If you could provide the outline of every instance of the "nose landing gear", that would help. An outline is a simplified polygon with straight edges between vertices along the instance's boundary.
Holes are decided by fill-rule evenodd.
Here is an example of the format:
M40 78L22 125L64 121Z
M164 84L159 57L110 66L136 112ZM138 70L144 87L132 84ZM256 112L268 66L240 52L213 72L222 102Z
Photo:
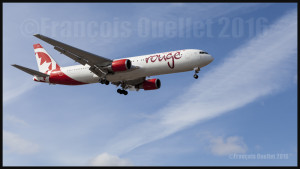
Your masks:
M193 77L196 79L198 79L198 77L197 73L199 73L200 69L199 67L195 67L194 69L195 73Z

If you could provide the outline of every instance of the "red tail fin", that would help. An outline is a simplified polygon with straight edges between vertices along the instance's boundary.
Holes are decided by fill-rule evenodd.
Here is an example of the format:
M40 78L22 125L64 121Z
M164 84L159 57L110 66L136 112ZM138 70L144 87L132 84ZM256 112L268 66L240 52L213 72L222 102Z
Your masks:
M40 44L35 44L33 45L36 58L39 69L39 71L43 73L47 73L50 70L59 70L60 68L60 67L55 61L47 52Z

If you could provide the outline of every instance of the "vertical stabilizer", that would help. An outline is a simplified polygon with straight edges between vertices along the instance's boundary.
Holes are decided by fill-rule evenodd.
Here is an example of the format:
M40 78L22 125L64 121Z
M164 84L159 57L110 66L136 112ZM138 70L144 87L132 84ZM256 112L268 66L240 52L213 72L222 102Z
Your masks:
M38 66L40 72L45 73L46 73L51 70L59 70L60 68L60 67L55 61L47 52L40 44L35 44L33 45L36 58Z

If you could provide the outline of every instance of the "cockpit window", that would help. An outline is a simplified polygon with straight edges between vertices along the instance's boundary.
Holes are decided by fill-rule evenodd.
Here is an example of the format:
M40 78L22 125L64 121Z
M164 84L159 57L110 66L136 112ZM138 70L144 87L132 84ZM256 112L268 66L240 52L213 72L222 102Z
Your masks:
M207 52L201 51L200 50L200 54L209 54Z

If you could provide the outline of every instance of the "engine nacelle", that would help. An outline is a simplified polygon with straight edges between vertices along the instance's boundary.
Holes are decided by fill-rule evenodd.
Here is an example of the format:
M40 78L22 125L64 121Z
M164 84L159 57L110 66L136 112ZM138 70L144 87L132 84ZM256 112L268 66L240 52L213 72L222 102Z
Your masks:
M132 65L130 60L128 59L119 59L121 60L116 60L112 62L112 63L109 67L109 71L114 72L125 71L131 69L131 67Z
M147 80L146 80L140 85L139 86L140 89L148 90L152 90L159 89L161 87L161 83L159 79L149 79Z

